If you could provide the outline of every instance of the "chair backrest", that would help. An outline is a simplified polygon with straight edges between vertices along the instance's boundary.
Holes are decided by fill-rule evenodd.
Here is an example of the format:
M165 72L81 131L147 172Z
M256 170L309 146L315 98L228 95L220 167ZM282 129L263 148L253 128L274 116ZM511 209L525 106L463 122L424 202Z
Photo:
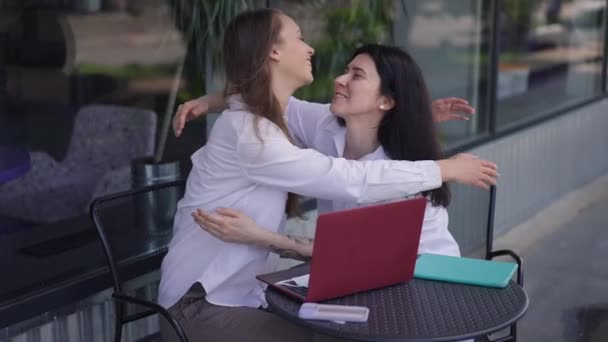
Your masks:
M475 187L456 184L450 184L452 195L451 203L448 208L449 216L449 229L459 245L462 256L481 258L487 258L493 247L492 243L493 239L494 207L496 189L493 187L489 190L480 189Z
M159 269L172 235L173 222L177 207L177 202L183 197L185 186L185 181L179 180L103 197L97 199L91 204L90 214L99 235L107 261L111 271L115 293L133 296L156 303L160 274Z
M105 105L91 105L82 107L76 115L68 149L64 160L58 162L45 152L30 152L31 170L21 177L0 185L0 215L18 218L29 221L42 222L54 222L85 213L87 206L96 189L104 187L98 183L112 177L113 184L123 185L130 183L129 173L118 172L129 168L134 159L152 156L154 151L156 132L156 114L152 111L135 108Z
M81 173L76 176L87 180L86 184L90 184L89 194L92 193L97 181L106 173L121 167L130 166L133 159L150 157L154 154L156 131L156 114L152 111L136 108L107 105L89 105L81 108L75 118L73 130L65 160L61 163L67 167L78 167Z
M109 164L113 166L129 165L133 158L150 157L154 152L157 122L155 113L146 109L108 105L89 105L81 108L75 118L73 131L67 151L66 162L98 165Z

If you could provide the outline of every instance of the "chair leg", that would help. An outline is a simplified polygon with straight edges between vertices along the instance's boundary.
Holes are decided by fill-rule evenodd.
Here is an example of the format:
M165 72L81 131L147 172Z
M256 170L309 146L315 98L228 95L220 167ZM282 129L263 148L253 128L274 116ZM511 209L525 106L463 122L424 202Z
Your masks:
M516 324L512 324L511 327L511 331L512 341L516 342L517 340L517 328Z
M115 302L115 334L114 341L117 342L121 342L122 333L123 311L123 304L116 301Z
M509 329L509 334L505 336L496 339L492 339L491 340L490 335L485 336L485 340L483 341L494 342L516 342L517 340L517 331L516 324L512 324L508 329Z

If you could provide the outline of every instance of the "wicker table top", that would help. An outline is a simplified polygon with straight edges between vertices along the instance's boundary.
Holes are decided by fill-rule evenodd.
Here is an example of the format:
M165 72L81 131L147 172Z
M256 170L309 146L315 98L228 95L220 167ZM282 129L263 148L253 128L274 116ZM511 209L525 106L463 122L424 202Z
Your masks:
M366 306L370 309L368 322L339 324L331 322L306 320L299 319L297 315L301 303L269 287L266 293L267 300L273 311L295 323L305 326L317 332L346 339L365 341L446 341L461 340L494 332L506 327L522 317L528 306L528 298L522 287L511 281L507 287L501 289L416 279L410 282L327 301L324 304L336 304Z

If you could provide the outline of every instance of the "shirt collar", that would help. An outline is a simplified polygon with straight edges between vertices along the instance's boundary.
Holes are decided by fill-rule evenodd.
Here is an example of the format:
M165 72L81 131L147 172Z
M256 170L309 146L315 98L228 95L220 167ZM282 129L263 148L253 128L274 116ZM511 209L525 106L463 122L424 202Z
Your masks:
M228 96L226 102L228 105L228 109L231 111L249 111L247 106L243 99L242 95L240 94L234 94ZM283 112L283 116L286 122L287 122L287 111ZM289 103L288 101L288 105L289 107Z
M360 161L369 160L390 160L390 158L386 155L382 146L379 146L374 152L370 153L359 159Z
M239 94L228 95L227 100L227 102L229 110L234 111L242 110L246 110L248 108L247 107L241 95Z
M335 119L334 122L325 126L325 129L332 133L332 138L338 157L343 157L345 145L346 131L346 127L340 125ZM388 156L386 155L382 146L379 146L376 150L366 155L359 159L360 161L367 160L389 160Z

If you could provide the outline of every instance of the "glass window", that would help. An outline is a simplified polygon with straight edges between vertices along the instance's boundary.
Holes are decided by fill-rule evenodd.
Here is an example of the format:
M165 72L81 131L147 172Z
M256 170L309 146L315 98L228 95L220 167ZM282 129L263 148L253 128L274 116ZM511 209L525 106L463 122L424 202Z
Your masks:
M551 112L558 108L590 98L601 92L601 76L603 52L603 25L606 3L602 0L577 0L571 1L549 0L501 0L499 27L499 55L497 91L497 122L498 128Z
M440 125L441 136L446 145L468 141L488 131L488 114L484 109L488 98L486 93L489 56L488 44L489 32L489 2L480 0L451 0L411 1L397 1L393 37L394 44L404 47L410 52L423 70L433 99L456 96L465 99L478 110L469 122L450 122Z
M243 10L267 5L265 0L218 1L186 0L47 0L13 1L0 1L0 46L9 48L0 51L0 98L2 106L0 114L0 227L3 218L34 224L45 224L87 214L88 205L95 197L128 189L134 186L186 176L191 166L190 155L205 143L205 120L196 120L188 124L178 141L171 132L171 117L177 105L202 94L221 77L220 56L222 34L229 21ZM180 166L169 175L139 174L131 164L144 157L150 167L167 162Z
M175 139L168 124L177 104L204 93L205 82L203 78L214 74L212 61L219 44L210 44L219 40L228 21L245 6L257 1L173 0L0 0L0 240L4 242L3 269L13 277L0 286L0 302L58 286L75 277L95 271L103 263L99 240L88 215L89 204L97 197L149 184L173 180L188 173L190 156L205 142L204 120L194 121L187 126L179 140ZM55 314L45 314L0 331L0 339L22 332L24 328L47 322ZM136 204L137 209L163 210L162 198L153 196ZM96 286L85 285L76 296L86 296L88 291L98 291ZM157 155L144 169L135 160ZM190 26L196 28L196 45L190 38ZM71 306L58 311L71 314ZM145 243L147 247L157 249L160 245ZM199 52L210 52L203 61ZM27 309L33 315L40 313Z
M382 43L400 46L411 54L423 70L433 99L452 96L465 98L479 111L470 121L441 124L441 137L446 144L469 138L486 131L486 114L483 110L485 96L483 82L487 59L481 57L488 54L482 50L486 48L484 34L486 25L483 20L484 0L396 0L391 1L335 1L303 3L298 1L280 1L277 6L290 15L302 26L306 38L315 49L315 80L312 85L302 89L295 95L309 100L327 101L333 92L333 79L340 74L355 48L365 43Z
M1 23L0 28L0 44L9 47L1 52L0 95L4 107L0 113L0 227L8 219L11 227L45 224L87 215L88 205L94 198L104 194L125 190L133 186L131 163L136 159L158 155L157 161L182 161L182 173L188 172L190 155L204 143L204 121L193 122L178 143L164 124L174 112L173 101L179 103L202 91L202 80L187 58L186 32L174 17L172 0L62 1L18 1L0 2Z

